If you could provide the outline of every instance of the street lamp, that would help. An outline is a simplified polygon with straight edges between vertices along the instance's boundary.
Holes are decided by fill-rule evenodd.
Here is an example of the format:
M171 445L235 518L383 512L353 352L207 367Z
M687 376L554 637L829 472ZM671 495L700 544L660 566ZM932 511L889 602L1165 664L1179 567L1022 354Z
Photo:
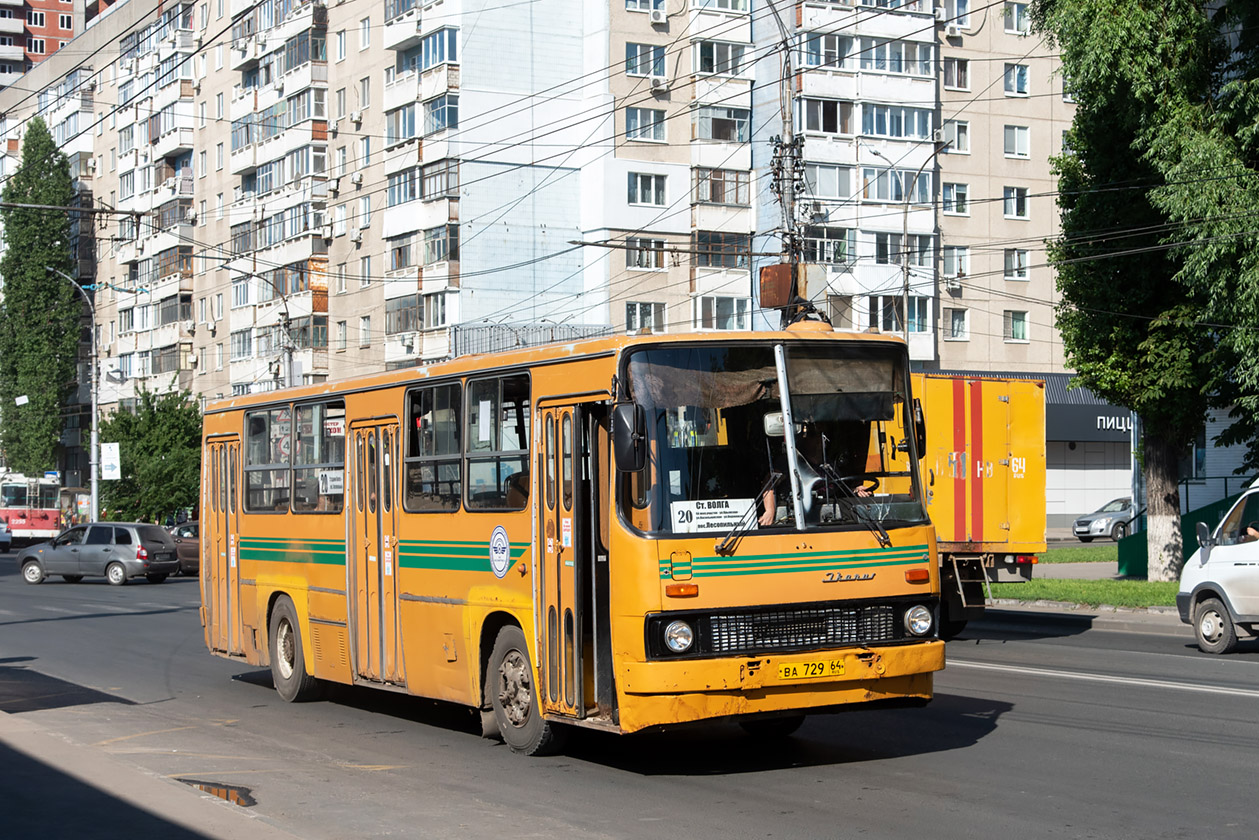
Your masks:
M96 312L93 300L76 280L65 273L51 266L46 266L47 271L55 273L71 283L89 306L92 324L90 329L92 342L90 373L91 418L90 443L90 521L98 521L99 508L98 477L99 448L98 441L98 386L97 367L98 355L96 335Z
M911 201L911 194L926 166L933 161L938 154L950 145L948 140L934 142L932 150L907 185L902 183L903 203L902 253L901 253L903 276L903 307L902 318L905 341L909 344L909 307L910 273L908 233L908 213ZM867 146L872 155L882 158L888 163L893 178L894 176L893 164L880 150Z

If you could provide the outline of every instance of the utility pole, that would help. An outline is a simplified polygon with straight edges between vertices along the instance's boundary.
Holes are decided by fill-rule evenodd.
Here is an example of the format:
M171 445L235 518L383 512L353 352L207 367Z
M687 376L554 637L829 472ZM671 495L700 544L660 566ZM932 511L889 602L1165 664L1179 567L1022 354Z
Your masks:
M794 133L795 95L795 78L792 56L791 35L774 1L767 0L781 33L782 72L780 79L780 113L784 133L773 138L772 188L783 209L782 261L790 266L792 304L784 309L782 318L784 328L802 308L798 274L802 256L803 244L796 217L796 199L797 185L803 182L803 137Z
M98 482L99 460L98 425L98 392L99 388L98 375L97 324L95 308L93 300L79 283L67 274L51 266L45 266L47 270L60 276L72 284L89 307L92 323L90 330L92 342L90 369L91 426L90 433L90 521L95 522L99 520L99 503Z

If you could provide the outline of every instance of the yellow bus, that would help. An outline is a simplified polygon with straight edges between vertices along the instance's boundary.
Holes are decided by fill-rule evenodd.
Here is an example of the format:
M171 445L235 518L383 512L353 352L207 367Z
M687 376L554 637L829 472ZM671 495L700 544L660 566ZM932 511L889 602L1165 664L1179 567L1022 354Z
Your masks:
M201 616L211 652L269 668L284 700L310 700L326 682L371 686L469 705L518 753L553 752L571 724L624 733L697 721L734 720L756 735L789 735L808 714L861 703L919 704L931 699L934 671L943 668L936 547L917 467L925 433L912 396L905 344L893 336L838 332L808 321L782 332L622 336L481 356L211 403L204 415Z

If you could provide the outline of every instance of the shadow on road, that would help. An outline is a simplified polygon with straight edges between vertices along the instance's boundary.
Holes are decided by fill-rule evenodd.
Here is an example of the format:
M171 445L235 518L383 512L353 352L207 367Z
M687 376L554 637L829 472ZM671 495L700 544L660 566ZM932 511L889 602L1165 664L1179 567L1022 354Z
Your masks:
M44 839L54 837L89 837L95 840L134 840L138 838L162 838L166 840L208 840L207 836L170 822L120 799L106 791L85 783L0 742L0 802L4 803L2 835L8 840Z
M100 703L135 705L132 701L43 674L28 667L0 663L0 712L12 714ZM9 663L29 658L14 657L0 662Z
M1050 614L1040 614L1023 611L988 609L982 619L970 622L958 636L958 640L988 640L1064 638L1084 634L1093 627L1095 616L1090 615Z
M939 693L931 703L921 708L854 707L849 710L811 715L793 736L776 740L752 737L736 724L725 722L690 724L664 732L639 733L625 736L571 727L564 756L643 775L723 775L807 766L846 764L946 751L973 745L995 729L1000 716L1012 708L1011 704L989 699ZM418 725L429 726L481 736L480 714L460 705L360 687L329 685L325 701ZM232 679L270 691L274 691L269 670L238 673Z

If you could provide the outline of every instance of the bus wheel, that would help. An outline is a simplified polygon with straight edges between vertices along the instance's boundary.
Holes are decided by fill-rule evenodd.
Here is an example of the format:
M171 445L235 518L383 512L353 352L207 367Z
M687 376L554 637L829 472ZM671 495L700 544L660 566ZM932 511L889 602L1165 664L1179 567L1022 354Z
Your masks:
M117 562L109 564L106 570L106 577L109 584L117 586L125 585L127 581L126 571L122 564Z
M292 602L286 597L281 597L275 604L269 627L271 670L275 687L280 696L287 702L301 702L317 699L321 686L318 680L308 674L305 668L301 636Z
M525 636L518 626L505 626L498 634L489 662L486 683L486 688L501 735L512 751L530 756L554 754L562 747L562 731L542 718L539 710Z
M44 578L44 573L38 562L32 560L27 562L22 568L22 574L24 581L28 584L38 584L42 582Z
M788 737L798 730L807 717L802 714L797 714L770 718L745 720L740 722L740 726L750 735L756 738L769 739L776 739Z

